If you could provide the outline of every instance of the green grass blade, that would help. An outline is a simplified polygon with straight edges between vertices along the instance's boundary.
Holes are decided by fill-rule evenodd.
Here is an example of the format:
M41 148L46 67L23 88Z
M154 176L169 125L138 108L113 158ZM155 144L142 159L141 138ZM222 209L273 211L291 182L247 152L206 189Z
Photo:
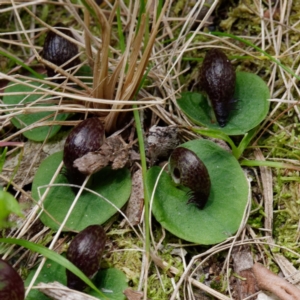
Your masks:
M145 0L140 0L140 7L137 23L136 35L137 34L140 28L141 21L142 17L142 14L144 14L146 10L146 5Z
M209 129L205 129L191 128L192 131L199 134L210 137L220 139L228 143L230 146L232 150L232 152L236 159L240 158L239 157L239 154L238 149L235 145L232 139L227 135L217 130Z
M16 64L21 66L28 71L35 77L39 79L44 79L44 77L40 74L35 71L20 60L9 54L1 50L0 51L0 55L2 55L8 58L16 63Z
M237 149L238 159L241 156L244 151L248 146L252 139L253 139L257 132L257 127L251 130L247 133L244 136Z
M146 182L147 166L145 150L144 137L139 113L140 112L136 109L133 111L135 122L137 135L138 137L139 147L141 162L142 170L142 174L144 190L144 196L145 218L145 236L146 244L145 248L148 255L150 254L150 227L149 220L150 216L149 205L149 200L148 193L146 189L147 187ZM138 87L136 94L136 96L143 85L143 84L147 76L151 69L150 65L149 67L143 76L143 77ZM134 104L132 108L136 108L138 107Z
M118 30L119 42L122 54L123 53L124 53L126 48L124 35L123 32L123 25L121 19L120 5L119 7L118 5L117 10L117 22Z
M145 212L144 216L145 224L145 249L148 260L150 256L150 222L149 224L150 216L150 203L148 195L147 186L147 178L146 180L147 172L147 165L145 149L143 129L141 123L139 112L137 109L133 111L139 146L140 155L142 170L142 177L144 189L144 202ZM136 96L143 85L145 80L146 80L147 76L151 69L151 66L149 66L142 78L142 79L135 94L135 98ZM133 105L133 108L138 108L137 105Z
M5 162L6 156L6 154L8 149L6 146L1 154L0 159L0 173L2 172L3 166Z
M157 17L156 21L158 19L161 13L162 9L164 3L163 0L159 0L158 2L157 13Z
M97 288L86 275L68 260L57 253L45 247L25 240L12 238L0 238L0 243L14 244L17 245L24 247L32 251L40 253L40 254L49 259L59 264L67 269L73 273L86 283L89 286L94 290L104 299L108 299L101 291L97 289Z
M300 171L300 167L298 166L293 165L285 163L278 162L272 161L253 160L242 160L240 163L241 166L256 167L264 166L265 167L282 168L296 170Z

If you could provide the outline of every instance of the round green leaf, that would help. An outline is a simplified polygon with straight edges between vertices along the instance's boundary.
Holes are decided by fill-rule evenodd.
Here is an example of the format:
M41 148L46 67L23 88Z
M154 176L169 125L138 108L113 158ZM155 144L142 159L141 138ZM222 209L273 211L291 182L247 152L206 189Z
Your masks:
M125 300L126 298L124 294L123 295L124 290L128 288L127 279L125 274L121 271L117 269L111 268L108 269L100 270L97 274L93 280L97 288L101 290L110 300ZM95 291L91 290L90 289L89 294L95 297L98 297L98 295Z
M125 298L123 291L128 288L127 279L125 275L122 271L112 268L101 270L96 274L94 279L92 280L98 289L102 291L105 296L109 299L114 300L124 300ZM44 283L50 283L56 281L64 285L68 284L67 283L66 274L65 268L54 261L48 260L42 269L40 273L35 282L35 286L36 285L41 282ZM25 300L48 300L50 299L38 290L32 289ZM37 269L38 268L34 268L29 274L25 282L25 286L28 287ZM84 292L95 297L101 300L101 298L94 290L88 289Z
M4 93L21 93L18 95L4 95L3 100L4 104L11 105L14 107L14 105L30 103L38 100L42 96L39 94L34 94L35 89L22 84L11 84L6 88ZM32 124L37 123L41 120L54 113L55 112L39 112L37 113L22 114L12 118L11 121L16 128L22 129ZM49 132L49 138L53 137L60 129L62 126L56 125L54 126L41 126L24 132L23 135L27 138L34 141L44 141ZM68 116L68 114L59 114L56 118L57 121L65 120ZM32 80L29 84L36 86L41 86L41 84ZM49 106L52 104L37 104L32 106ZM50 121L54 119L53 117L49 117L46 121ZM49 97L45 97L43 100L47 99ZM43 85L44 88L48 86Z
M92 224L102 224L118 211L103 199L85 190L80 197L66 224L67 227L73 230L80 231ZM131 181L130 172L126 169L112 170L109 168L105 168L92 176L92 180L88 188L104 196L120 209L127 201L131 192ZM43 212L40 217L41 221L47 226L56 231L59 226L52 218L61 223L64 219L76 195L69 186L53 186L50 190L43 204L43 206L48 213ZM32 186L32 195L34 199L39 200L38 187L49 184L61 161L63 156L61 151L50 156L42 162L36 173ZM59 174L54 183L68 184L66 177L62 174ZM39 193L43 194L46 188L41 188Z
M178 105L187 116L196 124L212 129L217 129L228 135L241 135L246 133L265 119L269 110L269 103L268 99L270 98L269 89L263 80L255 74L244 72L236 72L236 82L234 98L237 102L234 109L231 112L229 116L228 121L225 127L220 127L218 123L212 121L212 110L206 98L202 94L190 92L182 93L181 98L177 100Z
M7 221L7 219L12 212L20 217L23 217L20 206L17 200L9 193L5 191L1 190L0 191L0 229L2 229L5 227L9 226L10 222Z
M194 140L181 145L193 151L203 162L206 166L210 175L211 185L210 195L205 207L201 210L192 204L187 204L188 199L187 190L183 186L176 187L171 178L166 172L163 172L159 180L157 188L155 192L152 209L155 217L162 226L175 235L185 240L195 243L208 245L218 243L223 241L234 234L239 228L248 198L248 185L244 174L238 162L231 154L210 141L202 139L200 140ZM159 173L161 169L158 167L152 167L147 174L147 189L150 197Z
M35 285L42 282L43 283L50 283L55 281L65 285L67 284L66 272L64 267L54 261L48 260L47 261L43 267L35 282ZM50 298L43 294L43 293L36 289L32 289L26 298L26 300L49 300ZM25 287L27 288L29 285L37 269L37 267L33 269L32 269L29 274L25 281Z

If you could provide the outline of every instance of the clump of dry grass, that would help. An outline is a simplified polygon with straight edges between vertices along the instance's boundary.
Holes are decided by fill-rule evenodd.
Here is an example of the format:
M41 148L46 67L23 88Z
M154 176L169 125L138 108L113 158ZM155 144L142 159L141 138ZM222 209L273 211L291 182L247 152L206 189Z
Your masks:
M147 6L148 15L141 16L141 25L137 28L140 1L117 1L111 4L107 1L104 7L100 8L91 0L86 1L95 13L94 17L79 5L74 5L68 0L45 4L45 1L10 1L0 8L0 13L9 15L16 28L1 32L1 46L0 50L38 70L42 64L56 68L62 76L68 77L68 83L59 84L43 79L35 80L51 87L37 88L32 92L42 95L36 102L41 104L46 94L48 102L56 102L58 106L29 106L5 107L2 103L1 128L4 133L2 141L22 141L21 133L26 129L11 133L11 118L23 113L42 111L51 111L55 114L63 112L99 115L105 122L108 133L116 131L125 111L130 111L135 103L143 116L146 110L151 112L151 124L161 123L180 126L183 139L198 137L187 130L191 123L176 105L176 99L181 91L192 88L196 89L198 64L194 57L202 56L209 47L221 47L229 54L237 56L233 63L240 70L250 70L262 76L270 88L272 109L260 128L251 148L244 154L246 158L254 158L259 161L280 159L298 165L299 145L298 131L300 114L298 107L299 91L297 79L280 66L250 47L228 38L211 35L206 28L216 11L222 12L217 0L213 1L199 23L194 24L204 5L204 1L196 1L194 6L167 0L160 17L156 15L158 1L148 1ZM235 236L220 244L204 250L190 259L184 253L192 245L171 244L162 228L160 241L155 234L152 241L152 259L156 268L152 271L157 277L162 290L167 286L174 286L170 299L176 299L180 292L185 299L193 299L196 288L202 290L218 299L238 299L236 287L230 285L232 251L246 245L251 246L254 258L270 266L277 265L291 283L297 274L295 267L290 264L288 253L293 253L293 263L300 259L297 247L298 240L297 213L291 228L296 226L297 230L281 229L287 220L284 212L297 206L297 197L280 198L280 191L292 188L282 178L298 178L298 172L285 170L277 171L263 166L248 172L250 191L249 203L239 230ZM272 55L286 67L299 74L299 37L297 16L297 2L279 2L241 1L238 5L230 11L220 26L238 36L250 41L258 47ZM67 15L75 37L72 41L78 45L83 64L89 64L94 70L92 84L86 83L74 75L79 66L69 72L53 66L41 58L40 38L48 28L61 35L51 25L56 22L49 17L41 19L43 5L53 7ZM220 273L224 276L225 288L222 294L196 279L197 274L206 273L200 270L220 253L226 253ZM7 235L20 238L24 237L37 243L49 243L53 237L47 228L43 228L32 237L29 233L36 220L39 207L35 202L18 229L12 231ZM246 221L256 212L251 210L251 201L264 210L264 225L260 228L251 228ZM20 83L20 79L29 80L28 76L17 66L0 74L0 80ZM182 269L170 266L166 261L163 250L169 243L172 249L179 249ZM125 37L125 49L121 50L114 17L119 4L122 26ZM37 256L24 251L15 265L19 266L22 259L29 267L36 262ZM141 262L140 281L136 288L142 290L148 274ZM74 121L44 121L32 127L57 124L74 125ZM33 201L27 191L13 183L17 197L25 196ZM19 256L20 251L9 248L3 256L10 258ZM295 244L285 243L283 234L290 235ZM132 241L132 251L136 251L135 244L144 240L134 237ZM32 168L41 152L37 152L28 168ZM96 35L97 27L89 25L98 23L101 28L101 35ZM299 189L298 179L291 179L295 190ZM138 88L147 69L147 77L141 89ZM170 277L162 276L162 269L167 270ZM143 236L142 223L138 231ZM51 242L51 247L55 248L59 244ZM283 154L277 152L282 148L286 149ZM248 60L241 60L240 56L247 56ZM24 14L31 17L23 21ZM171 256L171 264L175 261L175 256ZM82 90L73 88L77 84ZM2 180L9 180L1 175ZM153 287L148 285L150 292Z

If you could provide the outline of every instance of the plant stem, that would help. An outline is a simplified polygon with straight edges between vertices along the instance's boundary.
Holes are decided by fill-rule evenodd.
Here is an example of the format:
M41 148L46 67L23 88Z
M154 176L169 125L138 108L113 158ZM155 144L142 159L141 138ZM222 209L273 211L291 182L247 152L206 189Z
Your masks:
M121 52L124 53L126 48L124 35L123 32L121 17L120 5L119 7L118 5L117 12L117 18L118 32L119 40L120 44Z
M231 148L232 152L236 159L239 159L240 154L237 147L235 145L233 141L229 136L218 130L210 129L205 129L191 128L192 131L202 135L206 136L223 140L229 144Z
M300 171L300 167L295 165L284 163L272 161L251 160L250 160L242 160L240 163L241 166L255 167L259 167L262 166L267 167L282 168L295 170Z
M141 159L142 173L144 192L144 198L145 216L144 221L145 219L145 247L147 258L149 258L150 250L150 237L149 216L149 201L148 194L146 191L146 176L147 168L145 150L144 139L139 112L139 111L135 109L133 112L136 126L136 130L139 144L140 157ZM136 108L138 107L134 104L132 108Z
M145 274L149 273L148 272L150 257L150 202L148 197L146 181L147 171L145 149L143 132L141 122L138 109L133 111L136 126L136 130L138 138L140 154L141 163L142 167L142 176L144 192L144 215L145 237ZM144 285L144 299L147 299L147 292L148 278L146 275ZM137 106L133 104L133 108L137 108Z
M1 50L0 49L0 54L8 58L13 61L17 64L21 66L28 71L35 77L39 79L44 79L44 76L35 71L20 60L13 56L8 53Z

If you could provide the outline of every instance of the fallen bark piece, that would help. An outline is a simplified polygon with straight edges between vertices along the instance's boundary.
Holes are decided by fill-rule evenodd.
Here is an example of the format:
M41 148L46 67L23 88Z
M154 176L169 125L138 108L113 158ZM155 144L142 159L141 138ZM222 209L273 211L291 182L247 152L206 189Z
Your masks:
M132 225L136 225L140 223L141 218L143 210L144 200L144 194L142 176L142 171L139 169L133 174L132 179L132 190L130 198L125 213L129 221Z
M97 152L90 152L74 161L73 166L79 170L82 173L86 175L90 175L95 173L105 167L111 165L112 169L118 169L123 168L126 164L129 158L129 150L130 146L125 143L119 136L114 136L106 139L104 143Z
M270 271L262 265L256 262L253 267L253 272L256 278L259 288L265 290L272 292L282 300L300 300L300 290L291 284L286 281L285 279L281 278Z
M141 300L143 297L143 293L141 292L135 291L130 288L126 288L128 289L124 290L123 294L127 297L128 300Z
M237 293L237 300L246 298L252 295L258 291L258 289L254 275L252 270L253 264L253 259L249 248L245 248L241 250L236 248L232 253L234 270L241 278L237 278L237 284L235 285Z
M169 156L171 151L175 149L179 145L178 130L177 126L168 126L164 127L152 126L149 131L149 135L147 139L147 154L151 161L152 166L158 158L165 157Z

